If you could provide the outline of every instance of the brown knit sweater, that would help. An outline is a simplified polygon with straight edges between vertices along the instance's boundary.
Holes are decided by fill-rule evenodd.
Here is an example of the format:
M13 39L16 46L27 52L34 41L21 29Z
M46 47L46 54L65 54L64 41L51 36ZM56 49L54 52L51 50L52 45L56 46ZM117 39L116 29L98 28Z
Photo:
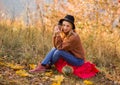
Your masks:
M53 41L54 47L60 50L64 50L69 52L74 55L74 56L78 58L85 59L85 55L83 47L81 43L81 41L79 35L77 33L73 32L72 34L71 32L71 35L67 37L63 38L62 39L60 35L54 36L53 37Z

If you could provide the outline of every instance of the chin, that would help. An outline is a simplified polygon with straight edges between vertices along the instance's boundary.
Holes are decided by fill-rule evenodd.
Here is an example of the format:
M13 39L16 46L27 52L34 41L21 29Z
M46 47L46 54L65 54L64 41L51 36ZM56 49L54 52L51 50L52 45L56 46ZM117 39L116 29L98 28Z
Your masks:
M67 35L69 32L63 32Z
M68 33L70 31L63 31L64 33Z
M64 31L64 33L69 33L65 31Z

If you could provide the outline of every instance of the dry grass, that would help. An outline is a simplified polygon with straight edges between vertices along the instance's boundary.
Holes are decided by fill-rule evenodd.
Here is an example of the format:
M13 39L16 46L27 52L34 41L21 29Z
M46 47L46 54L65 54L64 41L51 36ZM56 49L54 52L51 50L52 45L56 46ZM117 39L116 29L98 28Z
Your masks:
M42 31L40 29L33 27L19 28L15 28L11 26L9 26L1 25L0 28L0 44L1 50L0 55L3 56L8 56L6 57L11 58L16 61L20 63L26 62L35 63L38 58L42 57L47 51L51 48L52 44L50 44L51 40L51 37L52 33L48 31L47 32L43 37L43 35Z

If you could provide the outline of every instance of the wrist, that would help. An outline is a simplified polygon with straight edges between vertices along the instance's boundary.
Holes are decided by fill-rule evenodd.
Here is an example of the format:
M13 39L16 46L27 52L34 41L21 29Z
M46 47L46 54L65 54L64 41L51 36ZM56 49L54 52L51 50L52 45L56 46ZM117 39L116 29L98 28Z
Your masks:
M56 32L55 31L54 36L60 36L60 32Z

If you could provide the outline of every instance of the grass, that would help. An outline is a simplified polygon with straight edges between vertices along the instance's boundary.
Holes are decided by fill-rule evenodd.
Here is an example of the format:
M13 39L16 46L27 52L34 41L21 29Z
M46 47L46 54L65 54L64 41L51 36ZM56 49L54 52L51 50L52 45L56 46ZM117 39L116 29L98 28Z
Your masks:
M99 68L101 72L97 77L90 79L91 80L95 82L95 85L105 85L107 84L112 85L113 82L118 81L116 77L120 74L120 65L119 67L120 61L120 30L118 29L112 30L106 27L100 26L97 27L99 28L90 27L92 28L78 29L77 31L79 34L81 38L86 54L86 59L94 63ZM44 30L44 35L43 33L43 29L42 29L35 27L25 27L19 26L21 27L15 27L11 25L0 24L0 57L2 57L6 58L6 61L10 62L14 62L22 65L26 65L26 67L31 63L37 64L40 60L41 62L47 52L52 48L52 31ZM66 77L62 85L83 85L83 80L80 79L75 77ZM24 85L29 85L30 82L34 83L36 80L36 83L40 82L42 78L38 77L42 75L38 74L40 75L36 75L36 77L32 78L18 78L18 80L16 81L11 81L13 83L17 82L20 83L20 81L24 81ZM10 83L10 81L3 81L5 80L3 79L10 75L3 75L5 76L2 78L0 78L0 82L1 81L5 82L4 85L9 85L6 83ZM1 73L5 69L13 74L13 73L10 69L3 67L2 68ZM112 77L113 78L111 78L107 76L108 74ZM44 81L41 81L46 85ZM28 70L29 68L25 68ZM48 83L50 83L49 80Z
M0 43L1 51L1 56L6 56L10 58L14 58L12 59L19 61L17 62L21 62L21 58L22 60L24 59L28 61L33 59L31 59L31 58L35 57L33 58L39 57L45 55L42 53L48 52L48 51L51 47L52 46L48 43L51 42L51 38L46 38L52 36L48 34L52 34L48 32L47 31L48 35L45 35L44 42L43 41L43 37L41 32L42 31L36 28L23 28L25 29L20 28L16 29L18 28L9 27L5 28L4 26L1 26L0 29L1 32L0 33L1 38L0 36L1 45ZM47 39L47 43L46 41Z

